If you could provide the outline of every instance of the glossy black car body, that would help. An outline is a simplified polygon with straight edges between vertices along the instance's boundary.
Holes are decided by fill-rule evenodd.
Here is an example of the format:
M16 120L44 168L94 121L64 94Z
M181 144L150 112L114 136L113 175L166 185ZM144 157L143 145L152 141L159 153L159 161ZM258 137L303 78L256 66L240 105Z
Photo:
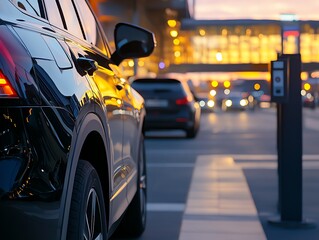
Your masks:
M108 239L122 218L122 231L132 236L141 234L145 226L146 177L143 138L144 100L122 77L118 66L123 59L149 56L154 48L154 37L152 33L138 27L126 24L117 24L115 31L116 51L111 54L102 30L94 15L85 0L60 0L20 1L0 0L0 240L37 239ZM134 224L125 229L125 224Z
M186 136L190 138L195 137L199 128L201 110L199 104L194 99L193 95L190 90L188 85L184 82L177 79L169 78L141 78L134 81L133 80L132 87L142 95L145 100L145 106L147 114L145 120L145 131L163 129L180 129L186 131Z

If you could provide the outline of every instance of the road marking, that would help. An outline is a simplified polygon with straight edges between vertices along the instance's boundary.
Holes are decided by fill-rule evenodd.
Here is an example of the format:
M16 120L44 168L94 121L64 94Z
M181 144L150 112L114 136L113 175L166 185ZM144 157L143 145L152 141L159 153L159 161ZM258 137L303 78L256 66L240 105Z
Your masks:
M148 163L147 165L148 167L167 168L187 168L194 167L195 164L193 163Z
M258 217L258 213L253 200L244 174L240 166L230 157L216 157L213 155L197 156L190 189L188 195L186 208L183 217L179 240L217 239L252 239L265 240L266 237Z
M185 208L185 204L181 203L148 203L147 206L147 211L158 212L183 212Z
M229 157L233 158L236 163L243 169L277 169L277 155L249 155L243 154L227 155L213 154L211 155L201 155L204 156L211 156L215 158L222 158ZM193 168L195 165L195 163L188 163L173 162L169 163L148 163L146 167L155 168ZM303 169L307 170L312 169L319 169L319 155L303 155Z

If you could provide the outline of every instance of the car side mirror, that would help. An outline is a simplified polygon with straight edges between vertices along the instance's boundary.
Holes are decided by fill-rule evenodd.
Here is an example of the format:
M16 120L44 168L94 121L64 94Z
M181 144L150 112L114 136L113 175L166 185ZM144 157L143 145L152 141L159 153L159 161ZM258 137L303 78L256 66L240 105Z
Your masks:
M116 51L113 53L111 58L116 65L118 65L125 59L129 59L145 57L149 56L153 51L155 47L156 43L155 41L155 37L153 33L147 30L137 26L125 23L118 23L115 28L114 35Z

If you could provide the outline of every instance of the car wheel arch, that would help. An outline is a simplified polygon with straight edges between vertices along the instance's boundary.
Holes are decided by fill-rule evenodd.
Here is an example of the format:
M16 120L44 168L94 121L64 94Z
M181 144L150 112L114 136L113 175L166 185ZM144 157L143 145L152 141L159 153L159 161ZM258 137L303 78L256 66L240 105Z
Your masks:
M108 179L110 175L109 170L110 170L109 161L111 156L108 154L110 147L105 128L97 115L93 113L88 113L75 129L73 135L72 141L69 154L65 177L65 182L61 202L61 230L60 239L66 239L66 235L68 224L69 213L71 202L72 191L74 183L74 179L77 166L80 159L90 162L97 171L100 178L105 198L106 216L109 216L109 207L110 183ZM89 150L93 146L94 148L94 154ZM99 155L99 161L98 161L94 158ZM103 169L107 169L107 171L102 171ZM104 161L100 161L101 157Z

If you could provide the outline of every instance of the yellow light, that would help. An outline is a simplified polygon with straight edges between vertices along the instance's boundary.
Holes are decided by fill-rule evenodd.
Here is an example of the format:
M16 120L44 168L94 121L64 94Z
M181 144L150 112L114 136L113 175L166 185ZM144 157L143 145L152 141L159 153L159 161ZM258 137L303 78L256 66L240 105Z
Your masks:
M171 19L167 21L168 26L174 28L172 27L176 27L177 23L176 20L173 20Z
M139 61L138 62L138 66L142 67L146 64L143 63L145 62L141 60Z
M175 45L179 45L180 44L180 40L176 38L176 39L173 40L173 44Z
M174 30L171 30L170 33L171 37L177 37L178 35L178 31Z
M206 35L206 31L204 29L200 29L199 32L200 36L205 36Z
M215 80L211 82L212 87L218 87L219 84L218 81Z
M217 52L216 55L216 60L219 62L221 62L223 59L222 53L221 52Z
M222 29L222 35L225 36L226 36L228 32L227 29Z
M261 87L259 83L255 83L254 85L254 89L257 91L259 91Z
M311 89L311 85L309 83L305 83L304 85L304 89L307 91L309 91Z
M176 51L175 50L174 55L176 58L181 56L181 55L180 51Z
M129 68L130 67L133 67L134 65L134 61L132 60L131 59L128 63Z
M301 79L302 80L307 80L308 78L308 73L306 72L301 72L301 77L300 75Z
M227 88L229 88L231 84L230 81L225 81L224 83L224 87Z
M116 100L116 101L118 105L121 105L122 103L123 102L119 99Z

